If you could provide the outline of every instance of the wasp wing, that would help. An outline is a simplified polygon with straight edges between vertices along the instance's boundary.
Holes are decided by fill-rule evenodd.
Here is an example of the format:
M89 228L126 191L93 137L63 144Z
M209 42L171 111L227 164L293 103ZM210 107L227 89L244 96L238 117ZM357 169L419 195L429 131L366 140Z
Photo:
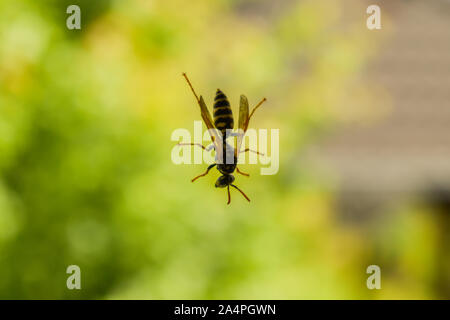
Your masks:
M210 114L204 101L202 96L200 96L199 103L201 111L201 115L204 122L211 136L212 142L216 145L220 139L217 133L217 131L213 124L212 118Z
M238 129L237 144L235 150L235 155L237 156L240 151L241 145L248 127L249 121L249 107L248 100L245 95L241 95L240 99L239 118L238 125Z
M218 154L218 156L221 156L222 149L220 146L221 140L217 130L214 126L213 123L212 118L206 105L202 96L200 96L199 100L198 100L201 111L201 115L210 135L216 151L216 154Z

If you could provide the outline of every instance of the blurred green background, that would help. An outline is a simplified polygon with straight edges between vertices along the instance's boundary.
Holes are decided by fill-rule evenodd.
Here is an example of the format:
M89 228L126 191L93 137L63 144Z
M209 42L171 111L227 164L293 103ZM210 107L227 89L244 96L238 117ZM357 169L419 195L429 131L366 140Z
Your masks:
M355 1L158 0L150 1L75 0L0 1L0 299L301 299L305 298L366 299L449 298L447 237L448 215L441 208L415 196L384 207L379 217L360 222L341 218L339 206L339 182L316 167L303 151L330 134L332 127L354 121L370 122L379 117L376 89L360 79L368 63L378 54L396 22L383 15L384 31L371 32L365 27L367 2ZM232 192L232 203L227 207L225 190L214 189L217 171L193 184L189 180L205 170L206 165L173 165L170 156L175 143L169 139L174 128L193 128L193 120L200 120L199 110L180 73L187 72L197 90L211 107L216 87L220 87L229 97L235 114L240 93L248 95L251 106L264 96L269 99L252 120L251 127L280 129L280 171L274 176L260 176L259 165L243 165L250 178L237 176L237 183L253 201L249 204L236 192ZM81 6L82 30L66 29L66 7L72 3ZM66 289L66 266L74 264L81 267L82 290ZM368 290L366 268L373 263L381 266L382 290Z

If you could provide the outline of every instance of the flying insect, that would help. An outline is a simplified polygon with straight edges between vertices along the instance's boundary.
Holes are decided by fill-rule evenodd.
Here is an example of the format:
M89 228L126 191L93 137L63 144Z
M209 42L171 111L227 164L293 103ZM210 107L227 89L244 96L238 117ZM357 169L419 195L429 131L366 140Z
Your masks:
M243 195L246 200L250 202L250 200L246 194L233 183L235 179L233 175L233 171L245 176L250 175L241 171L237 166L237 161L239 153L251 151L261 155L258 151L254 151L247 148L241 151L241 145L246 132L248 128L249 122L254 113L266 100L264 97L252 110L250 114L248 101L245 95L240 95L240 102L238 126L238 132L229 134L234 126L234 120L231 107L227 97L220 89L217 89L214 101L213 114L213 119L202 97L197 95L186 73L182 74L186 80L200 107L201 116L209 132L212 141L212 145L206 147L201 144L195 143L180 143L177 145L191 145L198 146L208 151L212 148L216 150L215 163L211 164L204 173L199 175L192 179L192 183L201 177L206 176L213 167L217 166L218 171L222 174L217 180L215 184L215 188L227 188L228 198L227 205L231 203L230 186L236 189ZM235 149L226 140L229 136L236 136L237 138Z

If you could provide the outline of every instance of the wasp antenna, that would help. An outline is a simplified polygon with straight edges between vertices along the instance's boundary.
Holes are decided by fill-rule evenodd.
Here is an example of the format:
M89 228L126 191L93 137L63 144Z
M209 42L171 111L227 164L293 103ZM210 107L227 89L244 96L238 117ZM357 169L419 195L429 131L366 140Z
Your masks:
M250 201L250 200L245 193L236 186L232 184L231 185L231 186L238 190L246 199L249 203Z
M229 205L231 201L231 198L229 185L227 186L228 200L227 205Z

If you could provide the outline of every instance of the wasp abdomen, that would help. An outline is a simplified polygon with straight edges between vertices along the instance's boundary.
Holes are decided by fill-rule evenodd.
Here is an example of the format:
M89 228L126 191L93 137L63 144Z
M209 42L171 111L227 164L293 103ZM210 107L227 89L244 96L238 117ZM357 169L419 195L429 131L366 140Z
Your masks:
M222 135L225 136L226 130L229 129L233 129L234 125L234 121L232 112L229 101L224 93L219 89L217 89L214 106L213 110L214 124L217 129L221 131Z

